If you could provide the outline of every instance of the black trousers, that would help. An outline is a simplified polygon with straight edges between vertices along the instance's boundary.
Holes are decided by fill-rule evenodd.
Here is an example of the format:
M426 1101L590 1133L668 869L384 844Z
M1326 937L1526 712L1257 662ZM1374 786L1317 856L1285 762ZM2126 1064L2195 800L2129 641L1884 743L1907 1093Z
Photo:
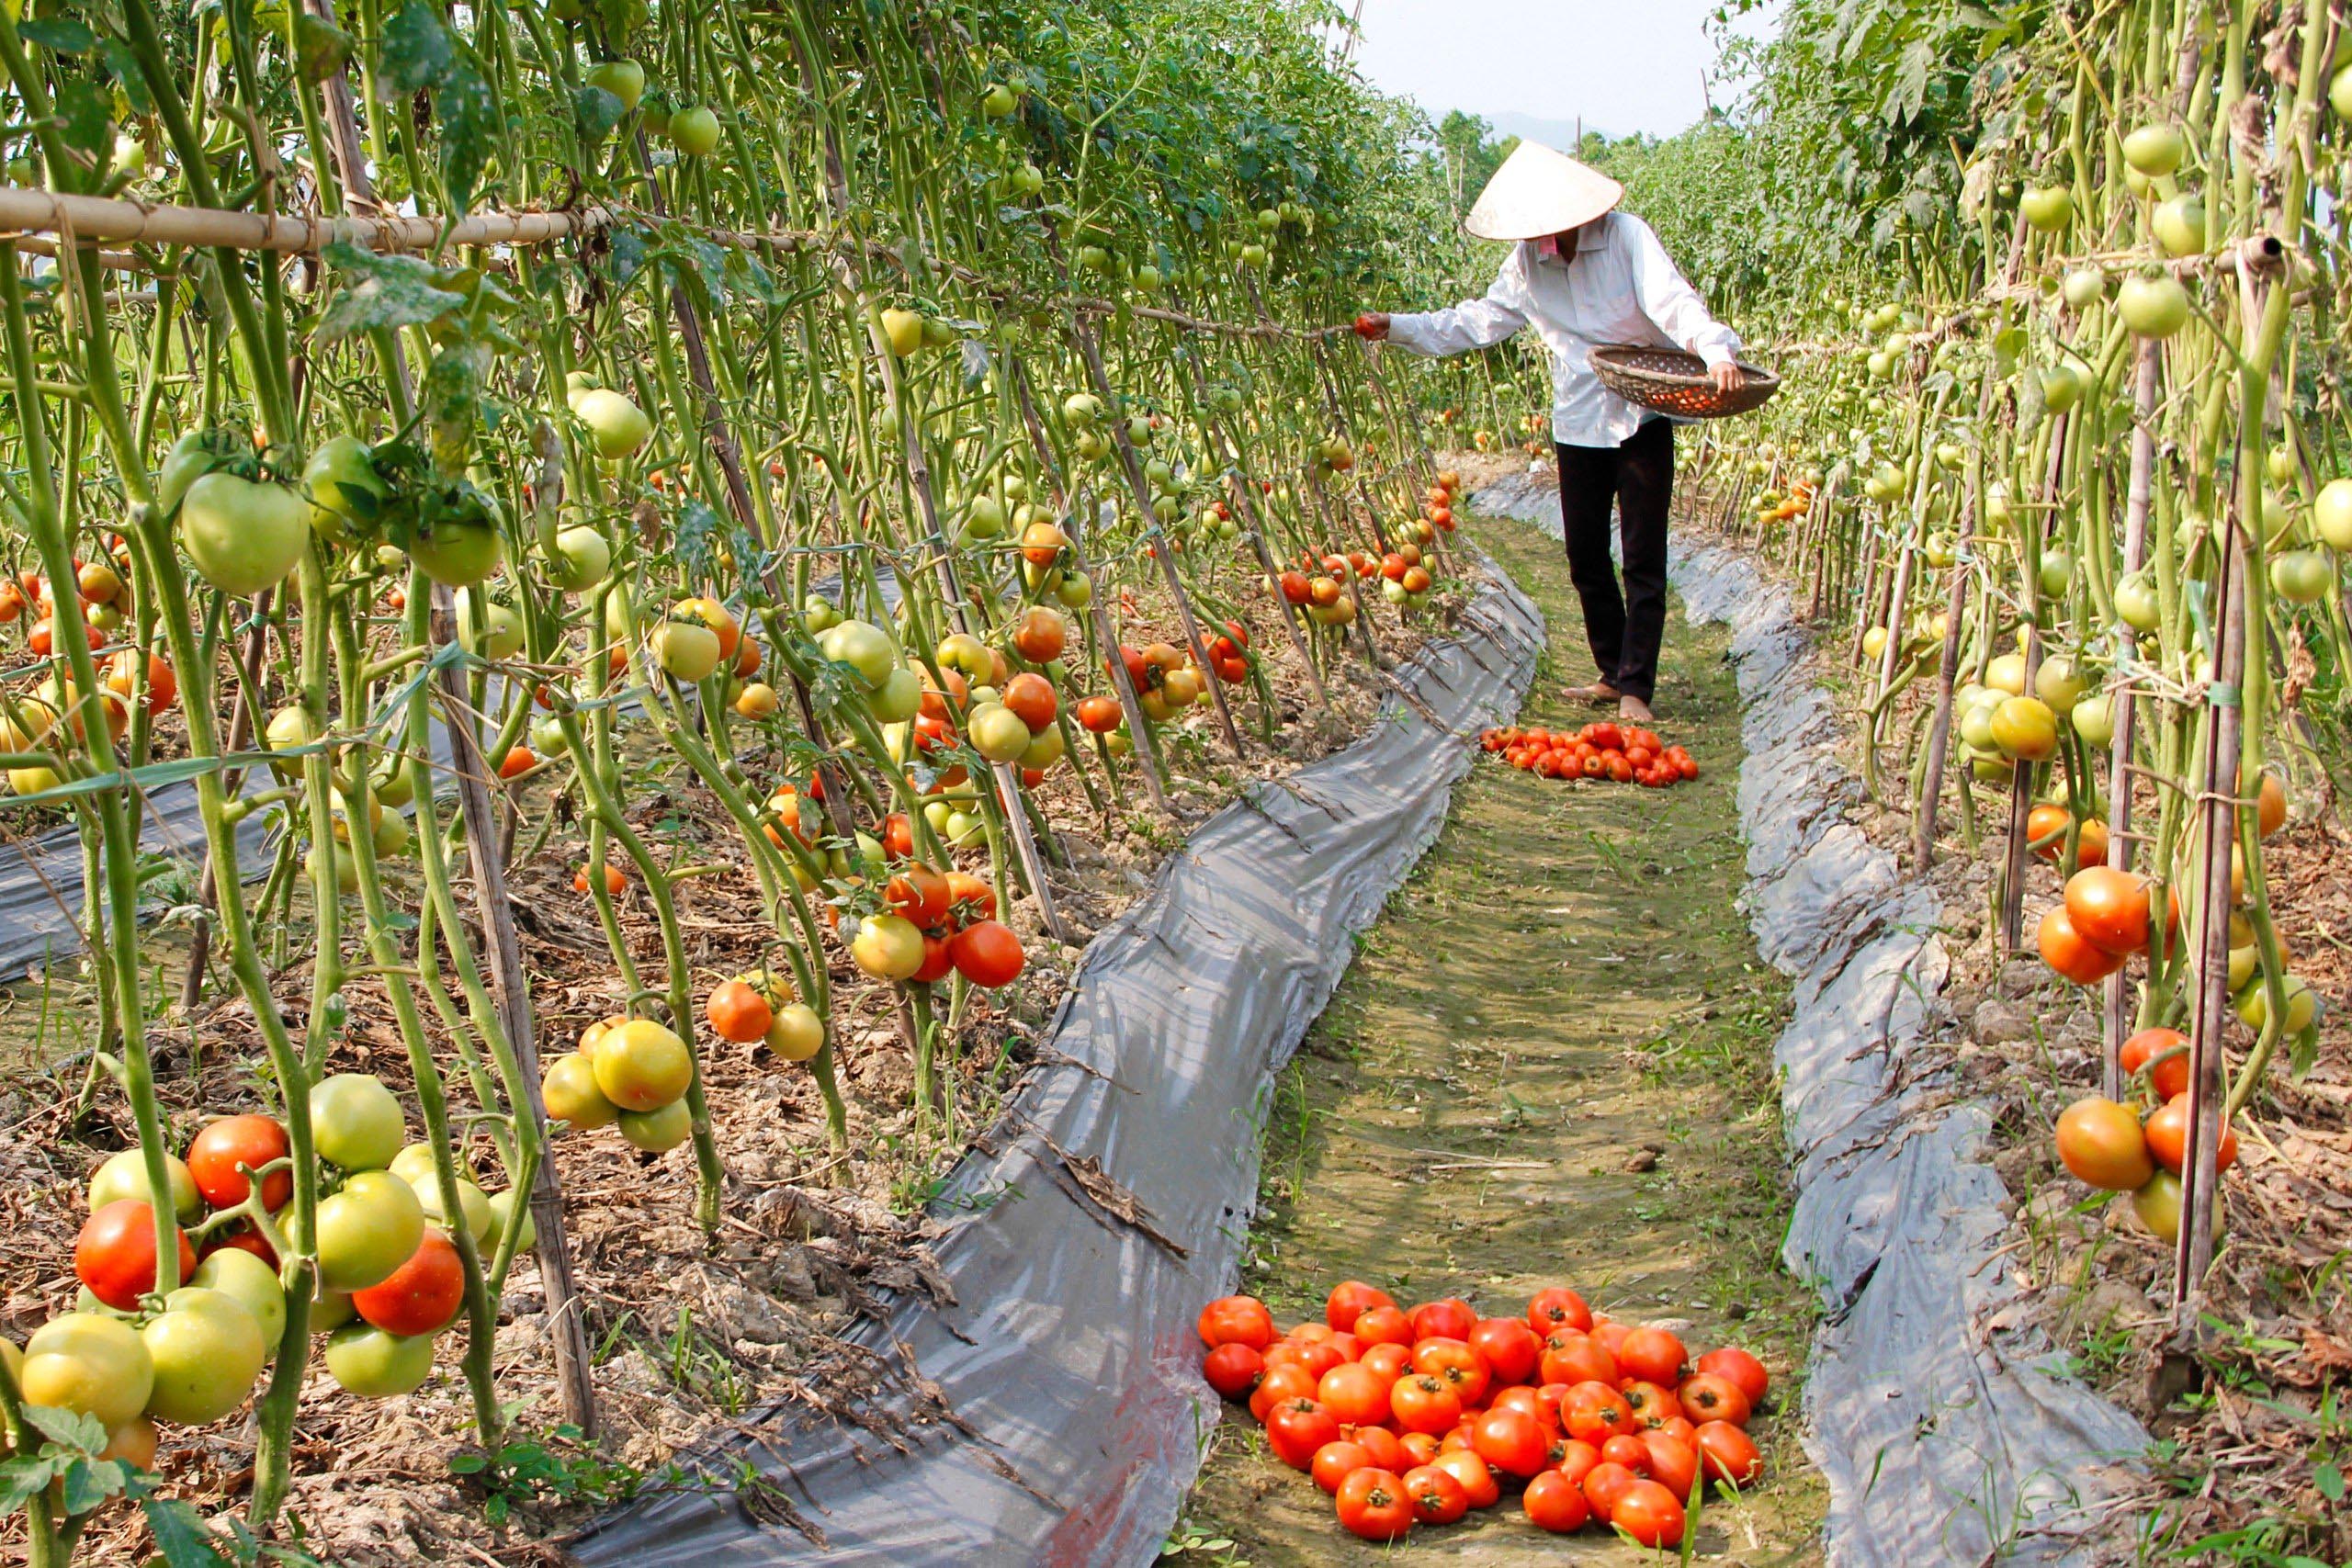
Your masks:
M1666 614L1668 534L1673 468L1673 424L1663 418L1644 423L1636 434L1616 447L1556 446L1566 550L1574 585L1579 594L1590 649L1602 681L1624 694L1648 703L1654 693ZM1611 558L1610 524L1613 500L1622 534L1623 591Z

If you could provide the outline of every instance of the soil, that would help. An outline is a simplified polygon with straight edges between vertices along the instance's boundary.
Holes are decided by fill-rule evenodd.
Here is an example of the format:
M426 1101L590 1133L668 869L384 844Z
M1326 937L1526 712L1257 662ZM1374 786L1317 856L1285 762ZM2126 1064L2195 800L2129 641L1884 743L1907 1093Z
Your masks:
M1721 627L1671 626L1657 702L1661 734L1691 748L1702 777L1661 794L1625 784L1546 781L1485 757L1460 788L1443 836L1392 903L1280 1084L1241 1289L1266 1298L1281 1324L1320 1318L1324 1293L1340 1279L1364 1279L1409 1302L1458 1293L1487 1313L1515 1315L1536 1289L1566 1282L1612 1316L1668 1324L1697 1348L1736 1342L1764 1358L1776 1385L1755 1431L1769 1461L1768 1481L1739 1502L1710 1502L1693 1536L1696 1557L1754 1565L1816 1561L1826 1491L1802 1461L1798 1412L1815 1298L1778 1263L1788 1202L1771 1044L1785 1012L1785 983L1759 963L1735 902L1745 860L1735 825L1739 711ZM1340 1531L1326 1495L1271 1456L1245 1410L1229 1406L1170 1551L1177 1561L1261 1565L1370 1563L1388 1555ZM1558 694L1590 676L1575 598L1558 546L1524 525L1475 519L1470 530L1544 610L1551 645L1521 723L1571 728L1593 716ZM1498 1508L1412 1538L1412 1554L1486 1564L1638 1555L1597 1529L1568 1539L1536 1533L1508 1496Z

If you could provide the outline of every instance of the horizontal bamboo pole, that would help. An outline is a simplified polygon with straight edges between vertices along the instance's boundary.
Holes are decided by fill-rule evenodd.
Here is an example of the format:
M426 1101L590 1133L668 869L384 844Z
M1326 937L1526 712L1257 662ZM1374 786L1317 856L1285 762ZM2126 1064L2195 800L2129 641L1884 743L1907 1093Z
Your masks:
M137 202L0 185L0 234L54 234L77 244L106 242L173 247L215 247L289 254L314 254L340 241L377 253L425 251L443 246L537 245L635 222L638 213L603 202L559 211L482 212L454 220L435 217L321 218ZM1344 327L1296 331L1266 323L1244 325L1208 321L1163 308L1137 305L1131 313L1194 332L1230 336L1317 337L1345 332ZM735 248L794 251L826 243L825 235L796 231L741 232L689 225L714 242ZM1017 292L961 266L947 269L965 281L1002 299ZM1121 308L1112 300L1080 297L1069 302L1087 314L1114 314ZM105 263L122 270L139 270L132 256L110 252ZM893 261L901 260L888 245L866 241L865 249ZM28 249L53 254L49 244L35 241ZM648 223L675 222L647 214Z

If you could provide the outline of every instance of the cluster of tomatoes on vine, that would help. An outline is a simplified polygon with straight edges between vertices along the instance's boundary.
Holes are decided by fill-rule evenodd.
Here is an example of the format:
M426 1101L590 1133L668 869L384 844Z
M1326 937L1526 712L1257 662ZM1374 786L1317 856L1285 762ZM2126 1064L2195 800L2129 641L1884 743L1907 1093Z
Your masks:
M1679 1337L1661 1326L1628 1325L1594 1313L1574 1289L1541 1290L1516 1317L1482 1317L1462 1299L1436 1300L1405 1310L1377 1287L1349 1280L1329 1292L1323 1323L1306 1322L1281 1334L1262 1302L1233 1295L1210 1303L1199 1315L1205 1380L1224 1399L1245 1402L1274 1456L1332 1495L1340 1525L1363 1539L1393 1542L1422 1525L1450 1525L1516 1491L1526 1520L1548 1532L1568 1533L1598 1520L1647 1548L1679 1546L1708 1481L1736 1491L1761 1479L1763 1460L1745 1429L1771 1386L1766 1368L1748 1351L1724 1347L1692 1359Z
M1482 750L1499 755L1513 767L1547 778L1600 780L1663 788L1699 778L1700 767L1685 747L1665 743L1653 730L1599 720L1573 732L1515 727L1489 728L1479 736Z

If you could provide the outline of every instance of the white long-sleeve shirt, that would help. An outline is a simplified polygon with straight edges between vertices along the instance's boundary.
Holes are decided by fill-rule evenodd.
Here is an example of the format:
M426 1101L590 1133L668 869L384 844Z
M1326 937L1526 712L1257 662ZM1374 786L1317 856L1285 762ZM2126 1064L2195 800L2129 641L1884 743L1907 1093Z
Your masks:
M1532 323L1548 347L1555 391L1554 437L1561 445L1591 447L1616 446L1634 434L1648 412L1602 387L1587 357L1592 346L1626 344L1680 348L1701 355L1710 368L1736 358L1741 340L1714 320L1646 223L1630 214L1614 210L1581 231L1576 258L1566 264L1533 241L1514 244L1486 297L1437 311L1391 316L1388 341L1414 353L1442 357L1495 344Z

